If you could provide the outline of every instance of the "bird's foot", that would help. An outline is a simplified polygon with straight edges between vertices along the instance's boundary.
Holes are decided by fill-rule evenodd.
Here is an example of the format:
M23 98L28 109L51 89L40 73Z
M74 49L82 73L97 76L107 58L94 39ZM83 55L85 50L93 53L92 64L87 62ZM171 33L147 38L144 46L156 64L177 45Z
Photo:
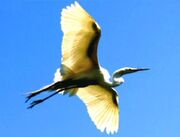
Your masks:
M25 103L27 103L30 99L40 93L36 92L32 92L27 95Z
M30 109L37 105L38 104L42 103L44 100L45 99L38 99L40 100L36 100L32 102L28 108L29 109Z

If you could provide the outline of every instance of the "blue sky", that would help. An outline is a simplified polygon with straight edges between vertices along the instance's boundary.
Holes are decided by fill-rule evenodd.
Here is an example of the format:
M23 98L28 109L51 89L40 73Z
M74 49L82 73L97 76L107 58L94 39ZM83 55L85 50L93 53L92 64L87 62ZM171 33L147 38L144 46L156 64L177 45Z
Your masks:
M125 83L121 86L116 88L120 96L120 127L119 131L114 137L180 137L180 103L179 99L180 95L180 35L180 0L174 0L101 0L80 0L79 2L96 20L102 28L102 36L99 45L98 53L100 62L102 66L108 69L110 73L119 68L124 66L139 67L148 67L152 70L145 72L141 72L131 75L125 76ZM101 133L94 125L89 117L84 104L77 97L57 96L38 106L31 110L26 109L28 104L24 104L25 98L24 93L35 90L52 82L55 70L60 66L62 33L60 29L60 13L62 8L74 2L71 0L18 0L2 0L0 3L0 41L1 48L0 53L0 62L1 66L0 79L1 86L0 105L0 136L5 137L83 137L107 137L106 133Z

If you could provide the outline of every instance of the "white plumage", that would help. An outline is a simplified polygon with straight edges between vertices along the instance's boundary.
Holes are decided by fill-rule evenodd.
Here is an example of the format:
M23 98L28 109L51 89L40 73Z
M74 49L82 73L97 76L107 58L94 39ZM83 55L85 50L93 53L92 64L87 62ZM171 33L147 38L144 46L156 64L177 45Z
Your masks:
M80 73L89 70L93 69L98 66L97 53L93 53L93 58L87 57L88 48L93 39L98 38L97 41L98 42L100 35L101 30L99 26L93 18L76 2L73 4L69 7L69 6L65 9L62 10L61 23L62 30L64 34L63 38L62 49L62 64L66 65L70 69L71 69L73 73ZM98 85L91 85L93 86L88 86L84 88L79 88L77 92L77 96L86 104L90 117L99 130L103 131L106 129L107 133L112 133L117 132L119 124L119 113L118 104L114 104L112 98L117 94L115 90ZM103 68L101 68L102 73L106 75L105 77L106 81L110 79L109 73ZM97 25L93 29L93 24ZM97 49L97 44L93 46ZM117 99L119 98L114 98Z
M112 101L115 99L117 103L118 101L118 97L114 89L107 88L97 85L91 85L93 86L88 86L84 88L79 88L77 94L78 97L86 104L88 112L92 120L95 124L99 130L100 129L102 132L106 129L107 133L113 133L118 131L119 123L119 109L117 104Z
M98 64L96 51L98 42L99 40L101 31L99 26L89 14L76 2L74 3L76 4L72 4L66 8L62 10L61 17L61 27L64 34L63 38L62 47L62 64L64 64L75 73L78 73L83 72L89 69L89 70L94 68ZM88 49L92 41L95 41L96 44L93 45L94 53L92 53L93 57L88 57L87 55Z
M92 120L97 127L101 132L106 131L108 134L117 132L119 127L119 114L118 95L113 87L118 86L124 82L122 75L144 70L148 69L132 68L128 67L115 71L110 81L110 76L107 70L101 67L98 62L97 53L97 48L98 44L101 34L101 30L97 22L76 2L68 6L62 10L61 17L61 27L64 34L62 44L62 53L61 68L56 71L53 83L39 90L30 93L27 97L27 101L33 97L45 91L53 91L55 92L46 98L33 101L28 108L31 108L40 103L44 101L58 93L68 93L71 95L77 95L85 104L87 108L89 114Z

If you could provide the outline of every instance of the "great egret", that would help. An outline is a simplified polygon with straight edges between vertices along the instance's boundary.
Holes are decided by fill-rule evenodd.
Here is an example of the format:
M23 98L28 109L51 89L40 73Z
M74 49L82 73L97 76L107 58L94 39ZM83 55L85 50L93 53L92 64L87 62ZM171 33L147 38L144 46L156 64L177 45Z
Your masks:
M39 90L29 93L27 97L27 101L33 97L45 91L54 91L54 93L49 96L45 98L33 101L28 108L31 108L58 93L68 93L71 95L77 95L85 104L87 108L89 114L92 120L98 128L103 132L105 129L107 133L114 133L118 131L119 123L119 116L118 97L117 93L113 87L118 86L124 82L123 75L139 71L148 70L148 69L126 67L118 70L113 73L111 82L109 79L110 77L108 72L103 68L99 65L97 55L97 48L99 40L101 35L101 31L100 27L96 21L76 2L70 5L63 9L61 13L61 27L64 34L62 44L62 62L61 69L58 69L55 74L54 83L51 84Z

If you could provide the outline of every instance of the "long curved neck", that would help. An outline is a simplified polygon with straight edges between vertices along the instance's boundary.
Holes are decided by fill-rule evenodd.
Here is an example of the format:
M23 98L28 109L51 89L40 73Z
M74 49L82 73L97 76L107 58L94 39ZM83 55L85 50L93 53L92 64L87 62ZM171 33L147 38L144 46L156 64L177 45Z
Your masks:
M112 77L112 81L111 85L112 87L116 87L120 85L124 82L124 79L120 76L116 76L114 73Z
M123 68L122 68L118 70L116 70L113 74L112 79L112 83L111 81L110 86L114 87L118 86L124 82L124 79L121 77L124 75L140 71L149 70L148 68L137 68L125 67Z

